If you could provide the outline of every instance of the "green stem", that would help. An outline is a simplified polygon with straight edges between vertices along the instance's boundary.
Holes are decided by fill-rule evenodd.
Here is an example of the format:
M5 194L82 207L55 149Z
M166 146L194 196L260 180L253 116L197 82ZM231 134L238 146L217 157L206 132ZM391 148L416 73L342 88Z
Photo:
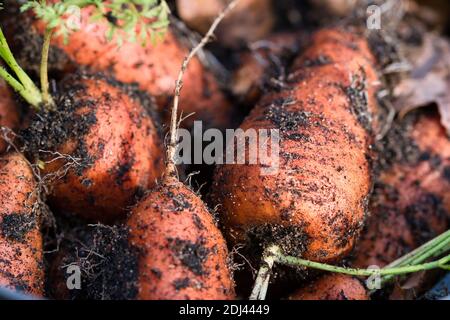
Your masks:
M6 71L6 69L0 66L0 78L3 78L6 82L8 84L18 93L21 95L24 100L37 109L38 109L38 107L42 102L42 100L35 93L28 90L18 81Z
M407 265L416 262L420 263L424 261L429 258L437 256L443 250L450 244L450 229L440 235L419 247L409 253L398 259L386 266L387 268L391 267L395 267Z
M448 236L445 240L436 245L432 248L431 249L424 252L420 256L416 257L414 257L410 263L411 264L416 264L421 263L429 259L440 255L450 250L450 236Z
M13 72L17 75L18 81L14 78L3 68L1 68L0 76L9 84L31 105L36 109L38 109L43 101L41 93L34 83L19 65L15 59L8 45L5 37L0 27L0 57L10 68Z
M416 265L422 263L431 258L437 257L450 250L450 229L439 236L426 243L413 251L386 266L385 268L390 268L401 267L411 265ZM396 277L391 275L392 276L387 276L382 279L382 285L394 279Z
M24 89L21 83L17 81L14 77L10 75L6 69L4 67L0 66L0 77L4 79L12 88L18 92L20 91L24 91Z
M450 251L450 229L444 233L390 264L382 269L361 269L340 267L311 261L291 256L284 255L281 250L277 245L272 245L267 247L263 254L262 264L261 264L250 299L257 299L264 300L271 274L272 266L276 263L297 267L303 267L312 268L324 271L339 273L355 276L366 277L377 275L381 277L381 287L389 281L398 276L416 272L440 268L441 269L450 270L450 254L436 261L420 264L431 258L436 258Z
M66 2L70 5L72 5L77 6L81 8L85 8L83 7L94 4L92 1L93 0L71 0Z
M412 273L439 268L447 269L448 265L447 264L450 260L450 255L436 261L417 265L394 268L386 268L378 270L370 269L364 269L346 268L315 262L291 256L286 256L278 252L275 256L275 261L282 264L298 267L305 267L317 269L319 270L356 276L361 276L365 277L375 275L385 276L388 275L400 275Z
M43 101L45 105L50 107L54 107L54 102L49 92L48 69L48 60L50 45L51 38L53 33L52 29L49 28L45 30L44 39L42 51L40 70L40 76L42 96Z

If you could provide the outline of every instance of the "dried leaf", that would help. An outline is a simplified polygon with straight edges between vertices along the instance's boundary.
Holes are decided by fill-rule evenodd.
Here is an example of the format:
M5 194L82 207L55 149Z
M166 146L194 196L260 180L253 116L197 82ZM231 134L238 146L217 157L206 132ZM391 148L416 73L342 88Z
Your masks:
M410 75L401 81L394 90L394 95L396 99L394 104L400 115L404 115L414 109L435 103L438 107L441 114L441 120L443 125L450 134L450 43L445 39L433 34L425 34L422 47L416 52L410 52L410 57L412 68Z
M396 283L392 292L389 299L392 300L415 300L425 284L429 279L427 279L427 275L426 271L420 271L422 272L415 273L409 276L407 279L400 283L400 282Z
M401 288L404 290L409 290L417 288L423 285L426 280L425 276L426 274L426 272L425 271L421 271L413 274L401 285Z

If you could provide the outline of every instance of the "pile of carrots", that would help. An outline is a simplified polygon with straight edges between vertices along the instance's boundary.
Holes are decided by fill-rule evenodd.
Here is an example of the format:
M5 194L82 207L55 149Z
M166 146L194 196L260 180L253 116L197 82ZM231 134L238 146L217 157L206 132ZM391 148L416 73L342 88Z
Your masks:
M17 80L0 76L0 285L41 298L62 299L80 298L141 299L245 299L252 290L258 267L264 268L266 248L275 246L284 254L326 266L340 266L344 272L323 272L273 265L268 297L295 300L366 300L375 297L361 277L353 276L350 267L364 270L375 265L383 268L450 229L450 139L439 113L432 105L392 118L391 95L398 77L386 74L386 64L396 62L404 39L394 45L381 35L368 32L356 13L361 8L328 7L327 15L340 20L343 10L353 11L356 17L333 23L309 23L320 13L314 0L288 9L274 1L245 0L204 2L202 1L168 1L173 13L169 26L156 41L131 41L118 18L106 10L102 18L93 19L97 12L92 6L81 7L80 26L66 34L50 28L49 23L33 10L20 11L18 2L7 3L0 14L2 69ZM280 136L279 169L274 175L260 174L266 164L218 164L214 166L175 166L173 155L177 126L191 130L194 121L202 121L205 129L277 129ZM208 30L216 32L216 41L186 61L192 47ZM69 266L81 268L82 289L68 288ZM402 275L383 289L383 297L400 297L398 284L406 278ZM48 79L43 76L41 54L49 39ZM431 285L424 280L414 288L421 293ZM45 2L48 7L66 2L54 0ZM106 35L115 26L112 40ZM304 19L294 19L295 14L304 14ZM276 16L282 12L291 18Z

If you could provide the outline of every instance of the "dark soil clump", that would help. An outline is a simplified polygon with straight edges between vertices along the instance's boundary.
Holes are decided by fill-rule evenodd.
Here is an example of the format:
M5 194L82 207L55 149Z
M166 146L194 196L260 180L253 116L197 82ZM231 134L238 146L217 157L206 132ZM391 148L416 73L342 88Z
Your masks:
M184 265L196 275L203 275L208 273L203 269L203 264L207 258L211 251L204 245L204 239L198 239L196 243L186 240L176 238L174 239L169 239L170 248L172 252L181 262Z
M20 242L24 241L27 234L30 231L36 226L36 219L35 215L32 215L20 213L11 213L11 214L4 216L0 225L0 230L4 237L11 240Z
M361 69L361 75L354 75L352 81L351 85L343 89L346 94L349 101L352 112L355 116L360 124L369 132L372 132L372 116L368 109L368 101L366 83L366 77L365 73L363 69Z
M139 250L128 243L128 231L125 227L97 225L83 226L79 225L61 233L64 237L57 253L52 255L48 285L50 296L55 298L72 299L118 300L129 299L134 299L137 294L138 264ZM69 266L79 267L81 271L81 289L68 290L66 283L71 274L66 272Z
M249 251L254 253L258 258L263 248L276 243L284 253L294 256L301 256L306 249L308 242L308 237L299 226L286 226L270 224L265 224L254 228L247 233L248 237L248 243ZM255 248L255 243L259 244L257 248Z

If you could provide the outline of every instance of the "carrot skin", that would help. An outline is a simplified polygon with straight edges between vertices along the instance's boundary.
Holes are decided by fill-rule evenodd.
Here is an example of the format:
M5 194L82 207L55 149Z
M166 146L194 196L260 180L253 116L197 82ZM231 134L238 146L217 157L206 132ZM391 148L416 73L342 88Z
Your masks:
M42 236L40 229L40 216L34 210L34 205L37 200L35 191L36 185L32 171L23 156L17 153L8 153L0 158L0 206L0 251L1 255L0 264L0 285L23 291L38 296L44 296L44 274Z
M200 199L196 195L180 182L174 178L170 178L158 186L147 195L132 211L127 224L130 230L130 243L141 250L141 255L139 264L138 299L150 300L169 299L211 300L218 299L234 299L234 285L228 264L228 254L226 244L211 215Z
M336 274L328 274L298 290L289 297L290 300L370 300L367 291L362 283L358 279L346 275Z
M366 40L354 33L331 29L326 29L315 34L310 47L295 62L288 79L291 88L267 94L242 123L241 129L279 129L281 137L279 172L274 175L261 175L261 165L224 165L217 169L213 185L212 202L219 207L227 238L234 243L247 243L250 236L257 235L266 245L282 236L284 242L280 244L286 252L317 261L333 261L346 255L352 248L364 224L368 198L372 185L371 166L373 134L377 129L375 92L378 86L374 60ZM290 235L283 238L287 231Z

